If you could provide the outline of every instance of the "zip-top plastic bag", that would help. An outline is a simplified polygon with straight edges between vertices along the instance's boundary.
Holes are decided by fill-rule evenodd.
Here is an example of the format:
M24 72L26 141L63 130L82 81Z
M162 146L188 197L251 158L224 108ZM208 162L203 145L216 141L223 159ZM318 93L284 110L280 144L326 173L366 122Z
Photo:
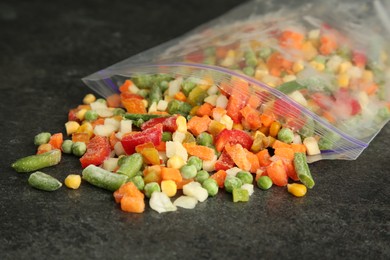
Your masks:
M186 99L194 108L204 102L223 107L234 124L241 124L244 128L254 132L259 130L267 136L270 127L268 123L276 119L283 127L292 129L295 134L293 142L304 142L309 148L307 152L309 162L325 159L356 159L390 118L390 40L389 2L368 1L325 1L313 3L283 5L275 1L246 3L218 18L178 38L120 62L82 79L90 88L104 96L118 95L123 87L129 87L131 93L143 96L148 100L147 109L148 113L169 111L169 104L178 92L184 93ZM181 113L192 116L190 110Z

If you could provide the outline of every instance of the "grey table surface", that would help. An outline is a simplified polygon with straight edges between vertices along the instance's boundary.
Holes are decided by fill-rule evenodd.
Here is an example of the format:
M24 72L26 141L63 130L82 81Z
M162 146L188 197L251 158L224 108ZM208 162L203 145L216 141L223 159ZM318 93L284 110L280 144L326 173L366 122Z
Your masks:
M303 198L294 198L282 188L273 188L266 192L256 191L249 203L232 203L230 197L223 193L198 205L194 210L182 210L161 215L149 209L143 214L123 213L114 202L111 193L85 184L78 190L61 189L52 193L38 191L27 185L28 174L18 174L9 167L15 159L34 153L33 136L42 131L56 132L63 131L69 109L77 105L90 90L81 82L81 78L107 66L178 36L240 4L240 0L216 1L140 1L46 1L0 1L0 64L1 116L0 230L0 259L177 259L234 259L253 258L274 259L282 258L390 259L390 221L389 193L390 125L385 127L356 161L320 161L310 165L316 181L316 187ZM44 170L62 181L68 173L80 173L79 163L74 157L64 155L60 166Z

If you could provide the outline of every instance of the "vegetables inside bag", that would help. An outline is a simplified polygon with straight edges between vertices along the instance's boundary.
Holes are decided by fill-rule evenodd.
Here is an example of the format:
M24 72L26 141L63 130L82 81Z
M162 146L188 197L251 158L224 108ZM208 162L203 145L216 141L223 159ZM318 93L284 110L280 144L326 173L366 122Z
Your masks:
M389 7L378 1L345 2L339 3L330 1L326 3L306 4L296 7L283 8L277 3L266 4L257 2L247 3L183 36L125 60L82 79L88 86L103 96L119 95L126 109L126 95L123 91L143 97L148 101L146 113L160 112L179 113L189 117L196 115L196 108L205 103L225 109L232 122L230 128L239 127L255 135L259 132L268 137L272 122L279 122L282 128L290 128L294 134L293 143L305 143L309 162L325 159L356 159L390 118L390 87L389 36L390 32ZM176 99L187 104L184 108L175 108ZM222 119L210 117L214 122Z

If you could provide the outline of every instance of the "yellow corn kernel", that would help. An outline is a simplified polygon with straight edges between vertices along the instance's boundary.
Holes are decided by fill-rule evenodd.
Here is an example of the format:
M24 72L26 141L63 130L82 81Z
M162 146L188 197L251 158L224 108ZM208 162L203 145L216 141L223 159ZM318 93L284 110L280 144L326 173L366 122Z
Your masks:
M307 190L306 186L302 184L294 183L290 184L287 184L287 188L288 192L297 197L302 197L306 194Z
M80 126L80 124L78 122L74 121L68 121L65 125L67 135L70 135L76 132Z
M272 147L274 143L276 140L275 138L271 136L266 136L268 137L263 138L263 142L264 148L271 147Z
M163 180L161 183L161 191L167 195L168 197L172 197L176 195L177 191L177 184L172 180Z
M347 73L348 69L352 67L352 63L348 61L345 61L341 63L339 67L339 74Z
M81 121L84 120L85 114L87 111L87 109L84 109L84 108L80 110L76 113L76 117Z
M94 131L92 124L88 122L84 122L77 130L76 132L79 133L87 133L91 138L94 133L93 132L93 129Z
M214 136L218 135L222 130L226 128L227 127L223 124L217 121L213 120L212 120L209 125L208 130L208 132Z
M233 127L233 120L227 115L223 115L221 118L220 123L224 124L226 127L226 129L231 130Z
M296 74L303 70L304 68L304 66L303 61L297 61L295 62L294 63L292 69L295 74Z
M339 74L338 79L338 83L339 87L348 87L349 83L349 79L350 79L349 75L345 73L341 74Z
M311 41L307 41L302 45L302 49L303 55L305 60L312 60L316 55L317 57L318 52L316 48L314 46Z
M263 149L264 149L263 139L267 137L261 132L260 131L256 131L254 135L253 142L251 147L251 151L256 153Z
M81 183L81 176L76 174L71 174L66 177L64 182L67 187L73 189L78 189Z
M239 123L234 123L232 129L243 130L243 125Z
M275 121L271 123L269 131L269 135L273 137L276 137L277 136L279 131L281 127L281 124L277 121Z
M269 74L269 73L267 69L257 69L256 68L254 77L259 80L260 80L265 76Z
M312 68L316 69L317 71L321 71L320 72L324 70L325 69L325 65L322 63L315 61L313 61L309 63L314 67Z
M176 120L177 127L177 131L182 133L186 133L187 131L187 122L186 118L182 116L178 116Z
M168 159L167 163L167 167L172 168L179 169L186 164L185 163L185 162L182 157L178 155L176 155L172 156L172 157Z
M83 103L87 105L88 105L96 101L96 97L92 94L87 94L83 99Z
M143 103L145 107L148 107L148 101L146 99L142 99L142 103Z
M370 70L364 70L362 74L362 80L364 80L366 82L372 82L373 80L373 72Z

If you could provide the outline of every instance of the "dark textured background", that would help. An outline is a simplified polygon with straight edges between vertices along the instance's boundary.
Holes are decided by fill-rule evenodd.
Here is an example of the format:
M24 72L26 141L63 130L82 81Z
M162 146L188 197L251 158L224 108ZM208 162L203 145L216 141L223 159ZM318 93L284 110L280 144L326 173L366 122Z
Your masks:
M112 193L84 184L76 191L64 187L52 193L35 190L27 185L28 174L17 174L9 166L14 160L34 153L33 136L42 131L63 132L68 110L77 105L90 90L81 82L81 78L130 56L171 39L223 13L242 1L237 0L221 1L116 1L51 1L3 0L0 4L0 94L1 128L0 219L0 259L46 259L50 258L69 259L104 258L109 259L202 258L307 258L390 259L389 217L390 127L386 126L356 161L323 161L312 164L311 169L317 184L304 198L294 198L282 188L273 188L266 192L256 191L249 203L232 203L230 196L222 193L190 210L181 209L174 213L159 214L149 209L142 215L122 213L113 201ZM68 173L80 173L80 165L75 157L65 155L60 165L44 170L62 181Z

